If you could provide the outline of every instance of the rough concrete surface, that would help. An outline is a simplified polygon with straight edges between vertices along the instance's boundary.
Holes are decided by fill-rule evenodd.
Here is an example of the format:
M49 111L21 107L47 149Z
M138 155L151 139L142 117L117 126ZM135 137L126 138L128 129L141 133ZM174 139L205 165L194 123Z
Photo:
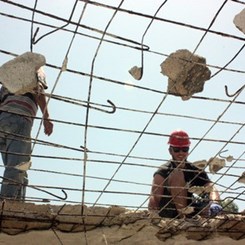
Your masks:
M193 94L203 91L205 81L209 80L211 75L210 71L206 65L206 60L202 57L197 55L193 55L190 51L183 49L184 50L179 50L169 55L170 56L164 60L161 65L161 73L168 76L168 86L167 91L172 94L179 96L184 100L190 99Z
M45 65L46 61L44 56L37 53L27 52L7 62L0 67L0 81L11 93L18 94L23 94L32 91L37 85L37 72L39 68Z
M245 7L242 11L235 16L233 21L235 25L239 30L245 34Z
M37 205L30 203L24 203L5 201L1 203L1 223L0 244L31 244L35 245L48 244L89 244L93 245L108 244L133 245L184 244L217 244L230 245L234 244L239 245L244 244L245 240L245 216L241 214L239 215L226 215L220 216L214 219L207 219L201 218L197 221L193 222L181 219L176 220L166 219L150 215L147 210L139 211L128 210L124 208L116 206L109 207L89 207L77 205L65 205L61 206L47 205Z

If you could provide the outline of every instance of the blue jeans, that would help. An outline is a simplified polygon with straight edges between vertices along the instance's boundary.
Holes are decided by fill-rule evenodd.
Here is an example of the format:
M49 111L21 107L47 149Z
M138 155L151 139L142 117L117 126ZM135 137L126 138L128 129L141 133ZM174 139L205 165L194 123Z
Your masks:
M32 122L25 118L25 117L4 112L0 112L0 149L2 156L3 163L5 168L4 174L2 179L1 196L14 199L18 199L20 200L25 198L25 188L28 182L27 175L26 171L22 171L15 168L15 166L21 163L30 161L31 150L31 146L30 135L32 126Z

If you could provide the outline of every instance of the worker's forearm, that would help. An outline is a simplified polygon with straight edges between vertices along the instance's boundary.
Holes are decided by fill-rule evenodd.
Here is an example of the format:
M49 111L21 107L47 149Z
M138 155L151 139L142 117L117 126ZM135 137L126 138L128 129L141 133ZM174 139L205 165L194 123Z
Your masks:
M210 192L209 197L210 200L219 202L220 200L220 196L218 191L215 187L213 183L210 183L206 186L211 186L212 187L212 191Z
M43 118L46 119L50 118L49 117L48 108L47 109L47 104L45 96L46 95L40 94L37 99L37 102L43 114Z
M209 194L211 195L209 196L210 200L214 201L218 201L216 202L220 201L220 197L218 191L215 190Z

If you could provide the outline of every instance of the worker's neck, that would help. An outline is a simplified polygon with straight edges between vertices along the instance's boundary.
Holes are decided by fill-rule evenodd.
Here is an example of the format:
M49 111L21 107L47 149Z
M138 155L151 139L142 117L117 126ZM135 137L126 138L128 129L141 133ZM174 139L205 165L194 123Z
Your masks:
M172 163L175 168L184 168L186 163L186 159L181 161L173 159L172 158Z

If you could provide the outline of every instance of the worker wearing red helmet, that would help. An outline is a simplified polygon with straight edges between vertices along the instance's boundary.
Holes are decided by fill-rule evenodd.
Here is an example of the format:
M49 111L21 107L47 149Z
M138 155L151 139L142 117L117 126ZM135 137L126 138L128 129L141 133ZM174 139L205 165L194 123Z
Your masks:
M172 157L171 160L161 166L154 174L150 198L148 206L149 210L157 212L160 216L165 217L172 218L176 217L181 218L186 214L184 211L188 207L194 207L188 210L194 210L188 215L203 214L215 214L215 209L217 214L219 212L223 209L217 204L212 204L219 202L220 198L218 192L209 178L206 172L197 168L187 160L189 152L189 147L191 143L188 134L182 130L176 130L170 134L168 143L169 145L169 152ZM193 197L193 193L187 191L191 186L211 187L211 192L205 193L206 200L202 203L194 201Z

